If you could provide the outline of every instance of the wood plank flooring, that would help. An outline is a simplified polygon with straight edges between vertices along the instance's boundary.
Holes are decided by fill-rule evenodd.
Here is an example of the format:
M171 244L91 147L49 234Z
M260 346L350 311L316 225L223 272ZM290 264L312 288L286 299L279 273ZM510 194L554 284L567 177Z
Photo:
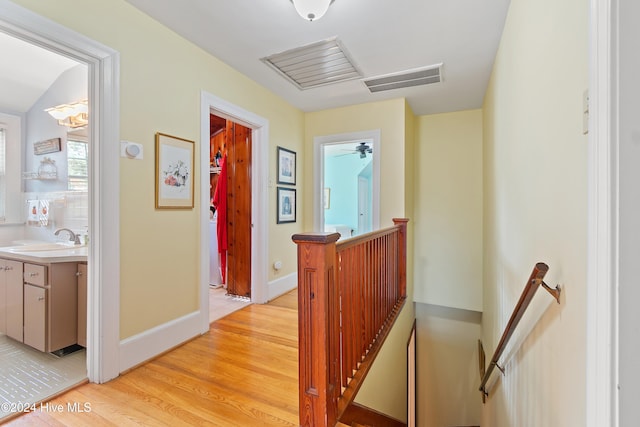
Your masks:
M208 333L105 384L84 384L38 407L34 411L8 421L10 426L251 426L298 426L297 298L295 292L264 305L250 305L213 323Z

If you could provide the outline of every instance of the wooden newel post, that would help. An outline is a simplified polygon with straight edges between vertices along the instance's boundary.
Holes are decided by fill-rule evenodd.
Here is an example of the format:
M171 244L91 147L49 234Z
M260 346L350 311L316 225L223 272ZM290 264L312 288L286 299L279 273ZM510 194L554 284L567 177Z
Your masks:
M398 247L398 279L399 295L402 299L406 297L406 287L407 265L407 224L410 219L402 218L393 218L394 225L399 226L400 228Z
M303 233L293 235L292 239L298 246L298 260L299 368L299 418L301 426L312 426L333 427L337 421L337 402L340 390L338 371L339 352L338 295L335 282L336 242L340 235L336 233Z

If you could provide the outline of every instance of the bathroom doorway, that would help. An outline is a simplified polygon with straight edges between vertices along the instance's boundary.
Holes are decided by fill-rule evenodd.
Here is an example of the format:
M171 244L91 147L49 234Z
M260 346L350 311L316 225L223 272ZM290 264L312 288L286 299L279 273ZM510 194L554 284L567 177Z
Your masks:
M87 128L88 142L91 146L88 155L88 189L87 204L90 239L87 245L87 262L91 267L87 272L87 337L85 375L92 382L105 382L117 376L121 370L118 364L119 344L119 275L112 272L119 272L119 201L117 195L119 191L119 56L116 51L11 2L0 2L0 32L86 65L88 70L87 101L90 122ZM41 69L40 64L30 70Z

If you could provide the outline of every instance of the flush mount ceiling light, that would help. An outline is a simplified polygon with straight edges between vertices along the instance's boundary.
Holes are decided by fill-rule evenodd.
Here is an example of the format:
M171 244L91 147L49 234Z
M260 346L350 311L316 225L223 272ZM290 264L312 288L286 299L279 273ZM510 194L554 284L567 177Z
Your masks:
M335 0L291 0L298 14L303 18L309 21L319 20L327 11L330 5Z
M60 105L44 110L47 112L59 122L57 124L71 128L76 128L86 126L88 123L88 100L83 100L73 103Z

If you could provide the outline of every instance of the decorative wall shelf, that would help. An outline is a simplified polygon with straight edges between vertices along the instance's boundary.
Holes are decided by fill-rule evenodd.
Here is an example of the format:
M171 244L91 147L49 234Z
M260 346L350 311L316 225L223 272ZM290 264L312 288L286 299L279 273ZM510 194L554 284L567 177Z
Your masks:
M38 180L57 180L57 168L55 164L55 160L45 157L41 162L37 172L27 172L23 173L23 179Z

